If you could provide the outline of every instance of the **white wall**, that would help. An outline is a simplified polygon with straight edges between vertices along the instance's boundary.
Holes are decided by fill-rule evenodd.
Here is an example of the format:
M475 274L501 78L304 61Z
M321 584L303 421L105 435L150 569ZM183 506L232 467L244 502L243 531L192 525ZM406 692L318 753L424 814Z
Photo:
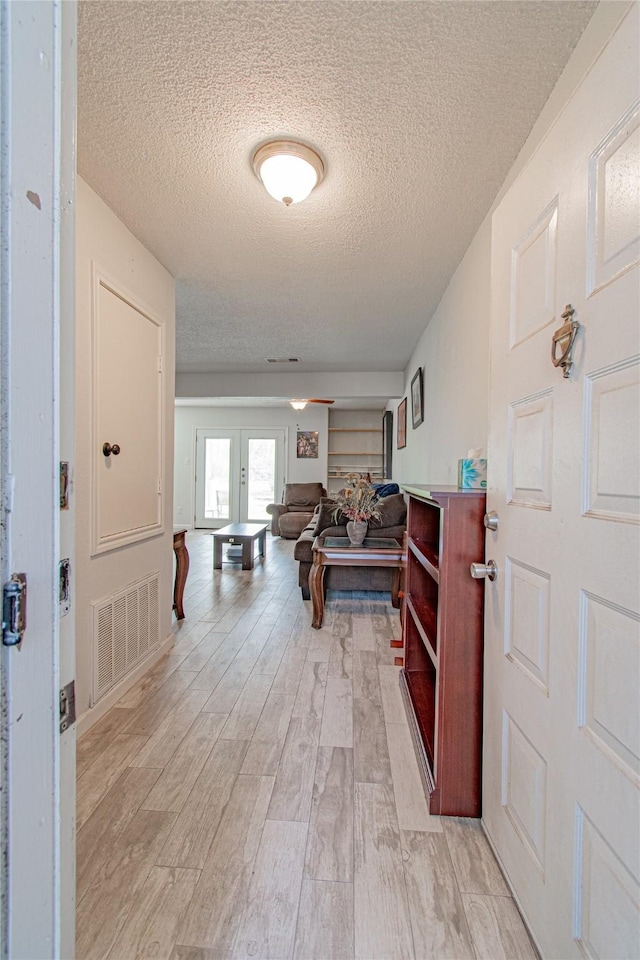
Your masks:
M155 570L159 570L161 603L160 632L161 641L170 635L172 620L173 556L172 545L173 459L175 340L175 299L173 278L124 226L84 180L78 178L76 221L76 473L74 487L76 502L76 604L77 620L76 679L76 707L79 716L89 709L91 685L91 604ZM155 317L163 321L166 327L166 402L164 414L165 487L164 510L165 532L160 536L92 558L90 554L91 504L90 470L91 456L91 350L92 304L91 269L92 261L137 299L148 305Z
M596 10L523 148L449 284L439 305L417 346L406 370L402 396L407 396L407 446L398 451L396 441L398 401L389 402L387 409L394 410L393 480L400 483L457 483L457 459L464 457L470 447L486 449L488 418L491 257L491 217L503 195L525 166L628 8L628 2L603 2ZM424 423L412 430L410 388L411 380L420 365L424 371L425 397Z
M396 444L397 413L394 420L393 480L402 483L457 483L457 460L465 455L469 447L486 447L489 363L490 251L490 224L487 218L476 235L448 287L407 368L404 394L407 398L407 446L399 451ZM414 430L412 426L410 384L419 365L424 369L424 421ZM388 409L398 409L395 402Z
M194 478L195 432L197 428L288 428L286 482L297 482L320 481L326 485L327 471L327 436L328 414L326 406L309 404L303 411L295 411L291 408L177 406L175 411L174 523L189 526L193 525L194 511ZM319 431L319 459L296 459L296 434L298 429L306 431ZM281 496L281 490L277 495L278 501Z

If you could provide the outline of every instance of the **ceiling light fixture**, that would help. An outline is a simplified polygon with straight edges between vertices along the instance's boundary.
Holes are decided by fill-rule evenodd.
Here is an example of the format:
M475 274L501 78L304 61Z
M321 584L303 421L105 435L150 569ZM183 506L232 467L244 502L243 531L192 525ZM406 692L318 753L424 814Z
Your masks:
M306 406L308 402L306 399L294 399L289 401L292 407L296 410L303 410Z
M265 144L258 148L253 158L253 170L272 197L288 206L306 199L315 187L324 177L324 164L321 158L314 150L302 143L286 140L276 140Z

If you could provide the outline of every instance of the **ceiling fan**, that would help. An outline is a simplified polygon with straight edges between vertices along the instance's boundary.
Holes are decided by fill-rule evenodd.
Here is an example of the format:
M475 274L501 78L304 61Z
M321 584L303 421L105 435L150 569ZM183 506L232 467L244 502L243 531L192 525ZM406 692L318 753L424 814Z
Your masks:
M297 410L302 410L309 403L325 404L329 405L334 403L336 401L330 399L307 398L309 399L293 399L289 401L292 407Z

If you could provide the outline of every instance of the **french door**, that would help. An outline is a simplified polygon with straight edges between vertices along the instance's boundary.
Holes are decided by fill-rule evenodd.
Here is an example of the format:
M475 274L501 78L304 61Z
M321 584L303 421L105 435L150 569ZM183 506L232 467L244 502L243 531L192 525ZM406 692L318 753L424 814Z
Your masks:
M232 522L267 522L270 518L266 511L267 504L278 501L284 482L285 442L286 430L242 429L227 430L219 429L196 429L195 527L220 528Z

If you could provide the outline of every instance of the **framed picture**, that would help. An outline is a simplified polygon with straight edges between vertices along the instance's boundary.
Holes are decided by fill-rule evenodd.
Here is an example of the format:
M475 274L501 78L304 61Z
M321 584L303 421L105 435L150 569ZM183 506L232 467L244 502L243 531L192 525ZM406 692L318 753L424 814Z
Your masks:
M397 424L397 448L402 450L406 445L406 417L407 398L404 398L397 408L397 415L398 419Z
M392 454L393 432L393 412L389 410L383 414L383 468L382 472L384 480L390 480L392 476Z
M423 372L420 366L411 382L412 416L412 424L414 429L423 422Z
M318 451L319 447L319 433L316 431L297 431L297 459L317 459L319 455Z

